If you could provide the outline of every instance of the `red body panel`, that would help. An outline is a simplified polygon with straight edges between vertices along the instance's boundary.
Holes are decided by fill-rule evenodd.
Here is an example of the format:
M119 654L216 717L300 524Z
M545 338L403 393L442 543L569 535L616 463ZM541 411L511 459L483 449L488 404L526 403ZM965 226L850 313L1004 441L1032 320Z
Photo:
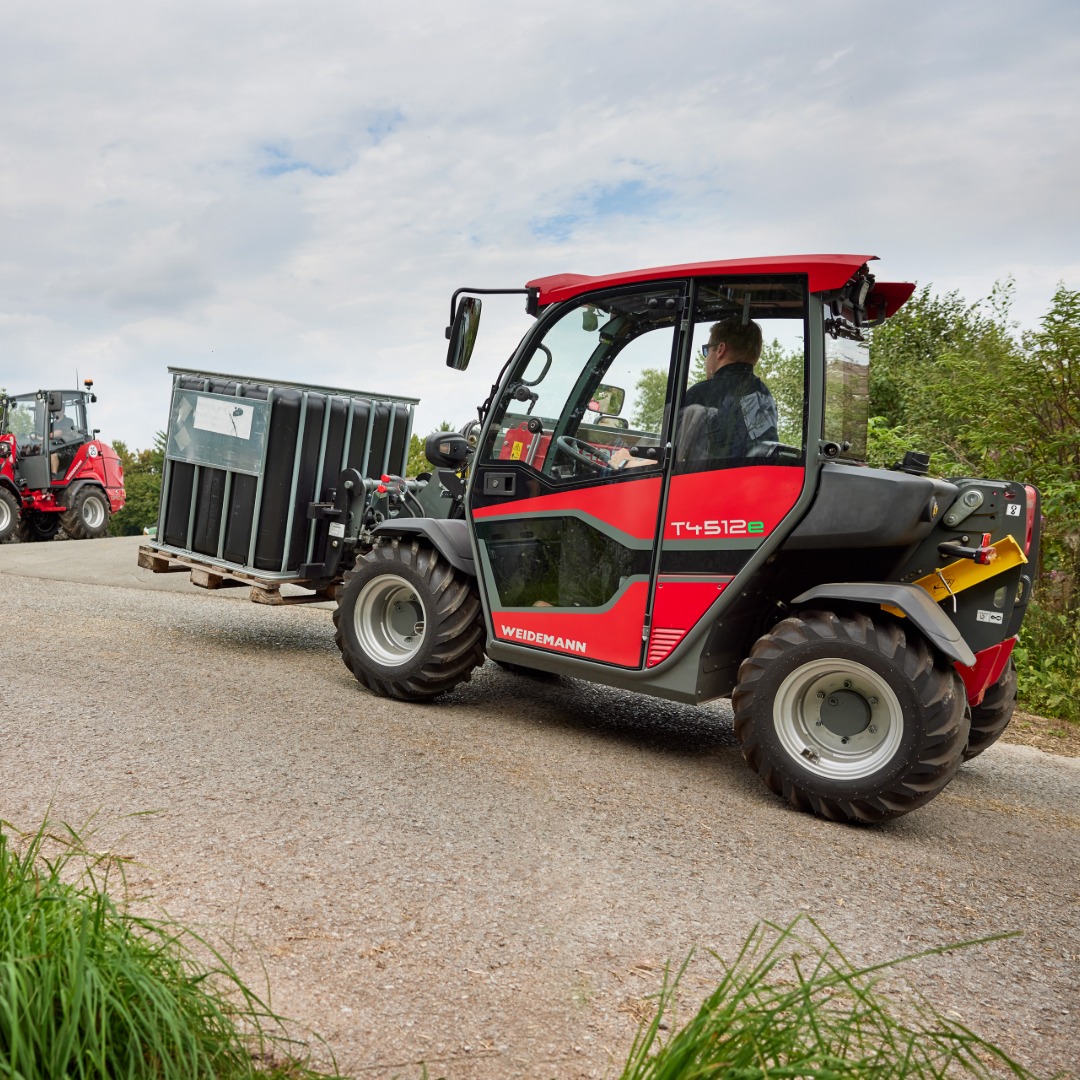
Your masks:
M513 518L546 513L569 513L584 519L595 518L637 540L650 540L655 536L657 512L661 481L659 477L654 476L588 488L584 493L579 489L518 500L504 504L473 509L472 516L476 519Z
M752 466L737 469L676 475L671 480L663 540L691 540L714 541L727 538L750 537L762 538L770 534L799 498L804 481L804 469L800 466Z
M22 489L15 478L17 448L14 436L4 435L0 439L12 447L12 452L0 462L0 475L7 479L19 493L24 509L40 512L58 512L67 508L65 493L74 481L90 481L99 484L105 491L109 499L111 512L115 513L124 507L126 497L122 463L111 446L98 440L89 441L80 447L63 478L51 482L48 489Z
M731 579L730 575L712 578L684 579L660 575L657 584L650 637L646 661L646 667L654 667L668 656L720 595Z
M496 638L515 644L523 644L626 667L637 668L640 664L644 618L649 588L645 581L634 581L628 585L610 609L602 612L579 612L572 609L546 610L542 608L505 612L497 610L492 612L492 621Z
M976 664L969 667L957 663L955 667L964 682L970 706L980 705L987 689L995 684L1003 673L1017 641L1015 636L976 654Z

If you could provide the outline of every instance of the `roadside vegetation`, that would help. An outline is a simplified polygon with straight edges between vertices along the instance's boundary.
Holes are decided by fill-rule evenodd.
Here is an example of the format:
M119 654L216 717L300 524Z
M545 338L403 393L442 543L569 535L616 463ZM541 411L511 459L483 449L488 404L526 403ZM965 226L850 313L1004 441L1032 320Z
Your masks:
M814 921L802 916L785 927L763 922L748 937L733 964L712 953L723 974L717 987L681 1027L676 1028L681 981L691 957L674 976L667 975L652 1016L640 1027L619 1080L908 1080L970 1077L985 1080L1005 1076L1033 1080L1035 1076L994 1045L932 1007L907 984L895 981L894 968L920 958L996 940L974 941L931 950L868 967L852 965Z
M1011 318L1012 282L1004 282L985 300L971 305L954 293L939 297L924 287L872 336L870 463L888 467L911 448L931 453L931 474L1022 478L1039 488L1042 498L1042 543L1033 599L1016 653L1022 709L1080 723L1080 293L1060 285L1038 330L1019 333Z
M0 821L0 1076L6 1080L121 1080L331 1080L342 1075L311 1070L308 1046L290 1036L282 1019L237 975L220 948L166 917L150 918L132 912L120 859L108 853L93 853L77 830L45 824L33 834L22 834ZM631 1046L620 1080L768 1080L772 1078L847 1080L1011 1076L1024 1080L1036 1078L998 1047L931 1007L907 985L891 977L897 964L986 942L955 944L865 968L851 964L813 921L801 916L785 928L765 922L753 930L731 965L712 953L722 972L719 984L682 1026L675 1029L684 996L680 984L691 958L665 980Z
M323 1075L306 1068L304 1046L288 1036L282 1020L242 981L220 950L203 938L168 919L136 915L129 904L120 861L111 855L92 853L75 830L44 825L35 834L21 835L0 821L0 1077L4 1080L145 1080L312 1080Z

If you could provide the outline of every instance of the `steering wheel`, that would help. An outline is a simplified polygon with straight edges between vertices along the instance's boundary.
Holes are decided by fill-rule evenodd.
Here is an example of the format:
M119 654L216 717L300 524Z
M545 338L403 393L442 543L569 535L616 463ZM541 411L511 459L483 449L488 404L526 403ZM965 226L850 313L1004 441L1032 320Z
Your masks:
M569 457L591 469L597 470L610 468L611 453L582 440L565 435L557 437L556 446Z

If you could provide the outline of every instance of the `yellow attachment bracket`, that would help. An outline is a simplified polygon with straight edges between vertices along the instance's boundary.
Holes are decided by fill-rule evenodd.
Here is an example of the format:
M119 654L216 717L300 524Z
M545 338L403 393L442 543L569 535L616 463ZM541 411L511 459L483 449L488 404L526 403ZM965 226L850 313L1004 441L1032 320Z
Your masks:
M992 546L997 556L988 564L980 564L968 559L959 559L914 582L918 586L927 591L936 602L941 602L971 587L1021 564L1027 563L1028 559L1013 536L1007 535ZM883 610L903 618L903 612L889 605L881 605Z

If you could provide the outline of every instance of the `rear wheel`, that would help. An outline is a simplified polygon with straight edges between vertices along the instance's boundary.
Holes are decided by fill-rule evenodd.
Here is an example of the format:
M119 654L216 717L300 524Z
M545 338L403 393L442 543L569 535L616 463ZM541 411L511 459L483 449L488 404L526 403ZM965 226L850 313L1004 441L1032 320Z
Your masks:
M732 695L735 730L745 758L771 789L796 807L833 820L876 822L899 816L928 802L948 784L961 762L968 735L963 683L953 667L936 657L920 634L893 621L876 620L861 612L843 616L828 611L808 611L782 621L758 641L739 669L739 683Z
M20 503L16 496L6 488L0 487L0 542L8 541L16 531L20 518Z
M66 511L62 514L62 524L65 532L73 539L99 538L106 535L110 513L110 506L108 498L103 490L97 487L83 487L77 493Z
M404 700L427 700L469 679L473 670L484 661L484 628L476 582L456 570L429 545L421 541L395 538L377 544L345 577L334 614L335 638L346 666L363 685L377 694Z
M967 747L964 752L964 760L970 760L988 748L1002 735L1012 718L1017 700L1017 671L1011 658L998 681L986 690L982 702L970 710L971 724Z
M60 528L60 515L55 512L48 513L44 512L24 511L18 526L19 539L23 542L50 541L55 538Z

